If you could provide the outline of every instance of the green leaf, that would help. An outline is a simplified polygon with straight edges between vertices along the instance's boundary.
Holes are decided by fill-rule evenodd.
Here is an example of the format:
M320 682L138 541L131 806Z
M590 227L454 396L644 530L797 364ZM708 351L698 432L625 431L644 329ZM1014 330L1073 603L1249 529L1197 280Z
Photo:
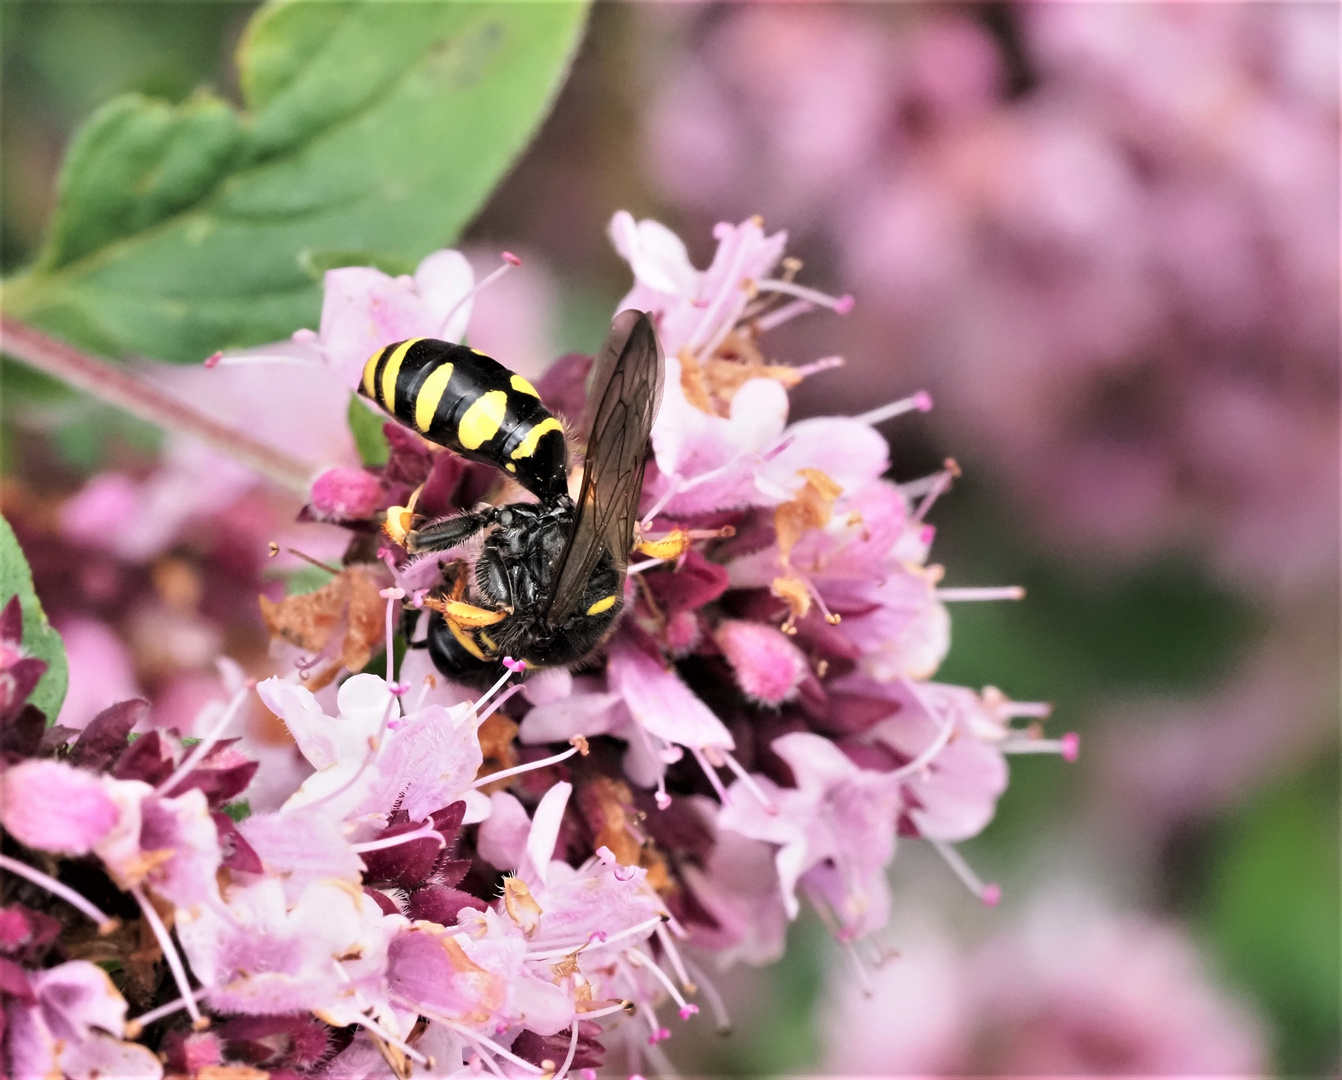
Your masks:
M60 635L50 625L35 592L30 567L8 522L0 517L0 605L7 604L13 596L19 595L23 618L23 647L30 654L47 662L48 668L28 701L45 712L49 723L55 723L65 696L68 682L68 664Z
M384 433L385 419L367 406L357 394L351 394L347 415L347 421L358 452L364 465L377 466L384 465L390 457L390 448Z
M240 799L222 806L222 812L230 817L236 823L240 823L251 815L252 811L248 799Z
M376 251L405 265L454 240L522 150L550 105L580 37L586 6L583 0L491 3L291 0L264 7L250 23L238 52L239 79L246 105L243 113L205 93L174 107L133 94L105 104L74 139L60 177L58 201L48 240L33 268L6 283L6 311L86 347L114 356L139 354L181 362L197 361L217 349L277 340L318 320L321 292L313 271L351 254Z
M1291 778L1260 794L1213 833L1205 893L1197 907L1198 918L1227 971L1254 995L1276 1025L1276 1073L1280 1075L1323 1075L1334 1070L1341 1032L1339 1022L1342 934L1339 923L1339 774L1335 751L1328 754L1309 772Z

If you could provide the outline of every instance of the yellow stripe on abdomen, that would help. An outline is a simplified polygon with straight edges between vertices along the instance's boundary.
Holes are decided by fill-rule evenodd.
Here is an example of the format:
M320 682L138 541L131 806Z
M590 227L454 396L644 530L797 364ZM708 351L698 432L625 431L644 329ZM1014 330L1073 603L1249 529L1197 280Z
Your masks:
M562 425L552 416L531 427L523 440L509 456L514 460L529 457L534 454L541 438L550 431L556 430L562 432Z
M492 438L497 432L507 411L507 391L495 390L484 393L467 409L458 426L457 439L465 449L474 450Z
M592 604L586 611L586 616L594 616L605 612L614 606L618 598L616 595L610 595L599 600Z
M365 394L371 399L376 400L376 367L386 347L383 347L374 352L365 364L362 381L362 386Z
M440 402L453 373L454 365L447 361L429 373L415 398L414 419L416 427L423 433L427 433L433 421Z
M395 413L395 389L401 366L406 354L411 347L423 339L417 338L412 338L400 344L389 357L383 370L380 387L381 391L381 403L390 412Z
M510 384L513 389L527 395L539 398L539 394L535 388L528 380L521 376L515 373L510 376Z

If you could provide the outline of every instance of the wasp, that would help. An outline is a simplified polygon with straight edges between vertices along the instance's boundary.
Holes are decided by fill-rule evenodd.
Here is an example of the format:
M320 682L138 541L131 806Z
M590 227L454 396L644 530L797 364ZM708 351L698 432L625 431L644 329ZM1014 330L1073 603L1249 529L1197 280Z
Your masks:
M636 542L635 529L650 434L661 396L663 359L651 319L641 311L619 312L595 360L583 427L587 434L581 484L576 502L569 496L569 449L562 424L545 408L533 384L489 356L463 345L423 337L391 344L375 353L366 364L359 392L429 440L467 458L499 468L537 499L490 506L403 530L403 544L412 555L444 552L483 537L472 567L460 562L444 566L444 584L424 601L431 611L426 638L411 644L427 648L438 670L454 680L478 684L501 672L501 657L510 656L533 666L576 666L591 655L610 631L623 608L626 570Z

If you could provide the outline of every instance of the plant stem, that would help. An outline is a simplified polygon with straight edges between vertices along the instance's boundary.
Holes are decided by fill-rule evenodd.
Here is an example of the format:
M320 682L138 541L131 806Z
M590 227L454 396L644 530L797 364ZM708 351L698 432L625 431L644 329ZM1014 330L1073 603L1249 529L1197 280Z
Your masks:
M188 435L237 460L286 489L302 495L307 495L313 467L279 450L263 444L132 375L14 319L0 315L0 348L5 354L164 429Z

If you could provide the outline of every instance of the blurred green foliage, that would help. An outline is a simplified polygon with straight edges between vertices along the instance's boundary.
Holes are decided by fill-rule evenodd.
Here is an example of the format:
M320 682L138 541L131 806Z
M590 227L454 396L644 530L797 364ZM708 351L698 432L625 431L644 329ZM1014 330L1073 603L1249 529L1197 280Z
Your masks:
M347 415L347 421L359 455L365 465L378 466L386 463L390 455L390 448L383 431L385 418L370 407L356 394L351 394Z
M1207 873L1187 914L1200 927L1231 977L1248 989L1275 1025L1277 1065L1284 1075L1324 1075L1337 1066L1342 1037L1339 962L1342 951L1342 926L1339 922L1339 768L1334 753L1306 773L1286 778L1260 793L1212 830Z
M585 15L583 3L425 3L299 0L262 9L249 25L237 53L245 113L207 90L175 105L134 94L102 105L75 135L66 157L47 238L32 268L6 283L7 310L97 352L192 362L219 348L276 340L317 319L321 290L310 269L326 252L379 250L416 259L452 240L477 211L544 116L578 41Z

